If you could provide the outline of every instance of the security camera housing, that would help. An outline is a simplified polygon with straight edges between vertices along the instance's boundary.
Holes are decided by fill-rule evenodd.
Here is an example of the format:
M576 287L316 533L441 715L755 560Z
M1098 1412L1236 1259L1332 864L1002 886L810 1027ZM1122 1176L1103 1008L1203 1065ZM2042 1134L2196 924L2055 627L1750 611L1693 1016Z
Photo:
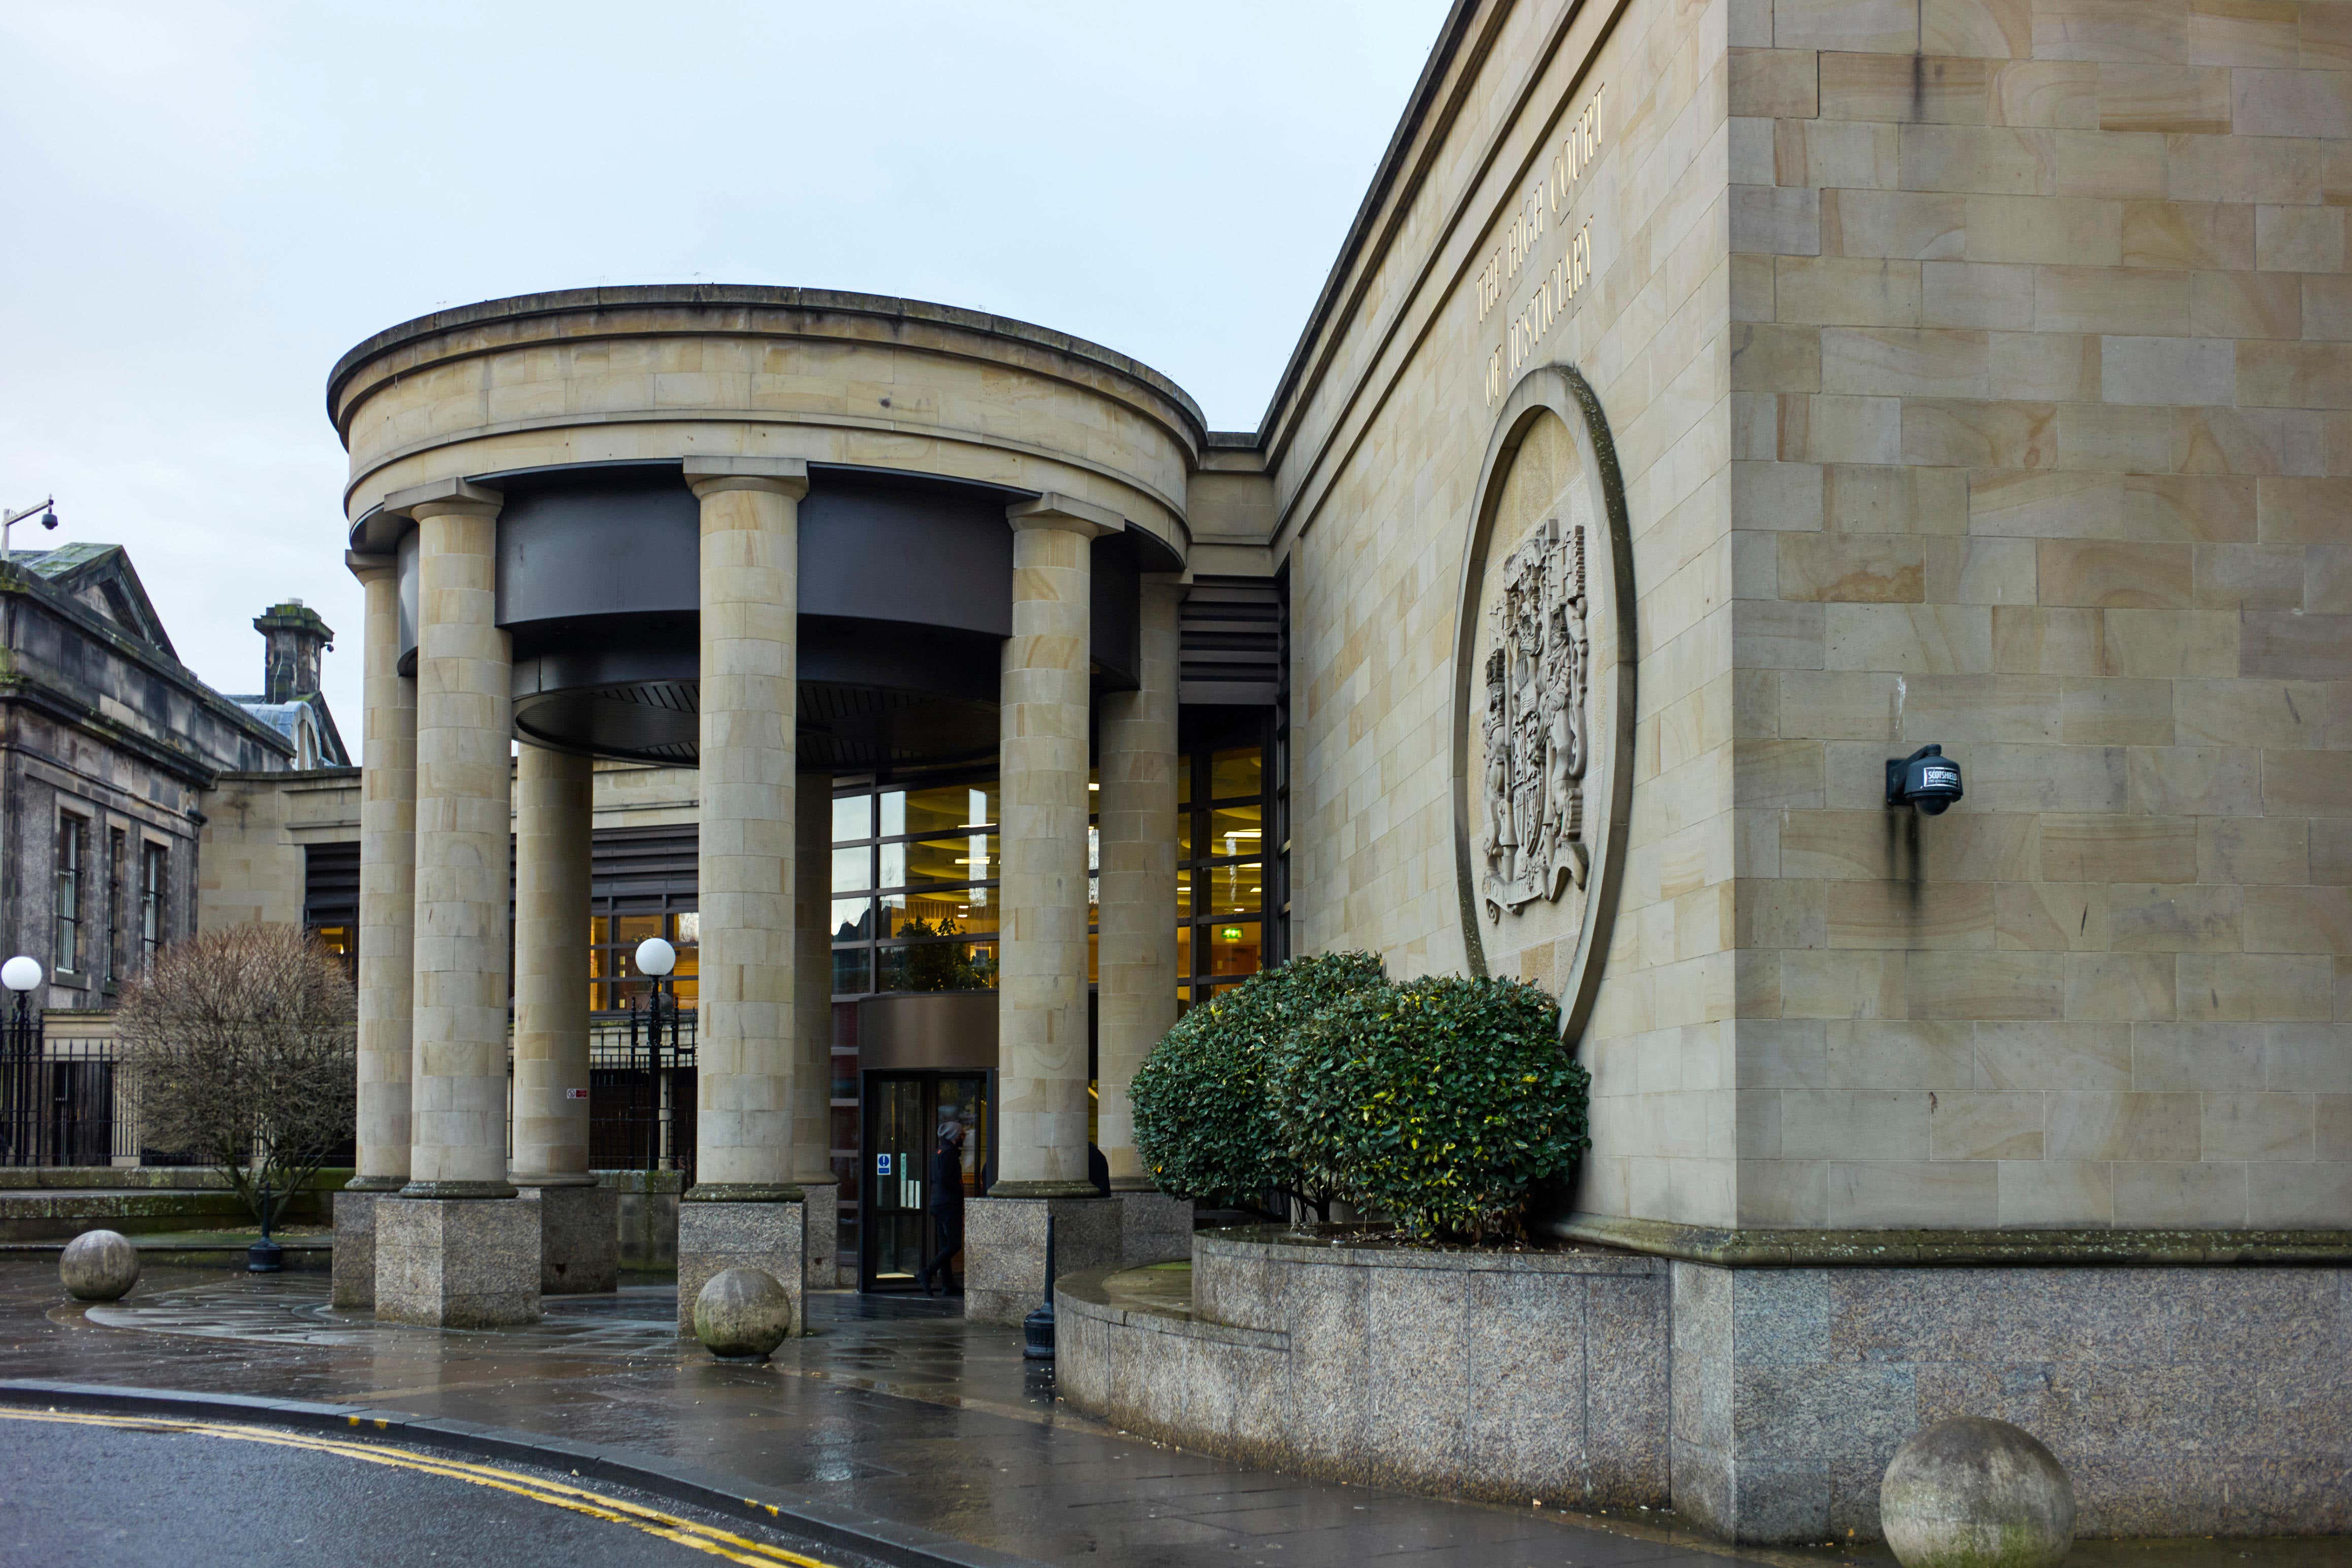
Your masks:
M1940 815L1965 795L1959 764L1945 757L1939 744L1924 746L1906 759L1888 759L1885 764L1886 805L1893 805L1907 804L1927 816Z

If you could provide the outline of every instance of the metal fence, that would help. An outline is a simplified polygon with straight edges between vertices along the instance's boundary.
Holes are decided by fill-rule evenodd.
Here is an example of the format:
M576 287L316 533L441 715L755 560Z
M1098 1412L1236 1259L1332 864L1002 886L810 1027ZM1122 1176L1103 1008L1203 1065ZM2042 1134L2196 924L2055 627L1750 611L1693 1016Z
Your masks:
M126 1073L121 1070L110 1018L46 1020L38 1009L0 1017L0 1166L103 1166L120 1163L181 1163L160 1156L140 1161Z
M194 1157L141 1146L129 1074L109 1015L49 1016L30 1008L22 1017L0 1014L0 1166L191 1165ZM656 1021L642 1009L593 1015L588 1092L592 1168L682 1171L692 1180L696 1138L696 1012L666 1006ZM352 1152L341 1150L328 1163L350 1163Z
M667 1005L657 1016L640 1010L594 1015L592 1020L589 1100L591 1167L610 1170L678 1170L692 1182L696 1141L696 1064L697 1013Z

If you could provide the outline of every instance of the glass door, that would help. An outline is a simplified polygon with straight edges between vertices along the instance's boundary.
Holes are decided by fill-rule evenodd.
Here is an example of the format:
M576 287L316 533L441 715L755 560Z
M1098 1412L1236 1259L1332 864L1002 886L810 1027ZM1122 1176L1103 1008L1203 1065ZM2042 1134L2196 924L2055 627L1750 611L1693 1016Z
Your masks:
M966 1128L962 1154L962 1180L966 1196L978 1196L988 1157L987 1074L924 1072L867 1072L864 1088L865 1134L861 1148L861 1290L910 1291L918 1289L917 1276L938 1246L929 1213L928 1175L939 1125L952 1119Z

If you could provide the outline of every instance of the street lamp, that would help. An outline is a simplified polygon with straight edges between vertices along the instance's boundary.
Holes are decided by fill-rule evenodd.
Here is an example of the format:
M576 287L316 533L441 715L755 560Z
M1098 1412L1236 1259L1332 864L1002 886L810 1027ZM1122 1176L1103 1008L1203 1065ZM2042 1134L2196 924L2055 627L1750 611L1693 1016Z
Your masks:
M15 523L38 512L42 514L40 521L44 529L53 531L58 527L58 521L54 510L54 502L52 497L26 508L0 515L0 559L11 558L9 532Z
M30 995L45 980L42 965L30 956L16 955L0 965L0 984L15 994L14 1016L9 1031L5 1086L9 1113L6 1142L12 1158L22 1163L37 1146L40 1135L37 1047Z
M639 973L648 977L648 1108L652 1114L648 1120L647 1171L660 1171L664 1131L665 1088L661 1057L661 1028L666 979L676 967L676 949L667 941L657 936L646 939L635 949L635 963ZM672 1047L676 1047L676 1013L674 999L670 1010L672 1021Z

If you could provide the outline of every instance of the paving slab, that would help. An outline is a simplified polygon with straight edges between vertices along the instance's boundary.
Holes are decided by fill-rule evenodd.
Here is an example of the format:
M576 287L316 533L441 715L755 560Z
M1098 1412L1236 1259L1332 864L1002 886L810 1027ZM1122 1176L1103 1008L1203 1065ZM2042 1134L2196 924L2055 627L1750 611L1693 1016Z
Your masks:
M950 1303L815 1292L808 1300L812 1332L763 1365L719 1364L673 1331L674 1286L640 1280L610 1296L548 1298L541 1323L485 1331L377 1325L369 1312L333 1310L323 1278L153 1268L124 1302L86 1307L66 1301L52 1268L0 1260L0 1376L311 1402L425 1420L451 1434L522 1434L565 1454L626 1456L803 1506L1040 1563L1177 1568L1260 1563L1307 1568L1386 1559L1423 1568L1600 1567L1892 1563L1881 1551L1734 1549L1678 1528L1672 1517L1593 1518L1307 1481L1136 1439L1079 1416L1055 1399L1051 1370L1023 1362L1018 1329L966 1322ZM2084 1544L2076 1560L2103 1568L2310 1568L2341 1560L2341 1542Z

